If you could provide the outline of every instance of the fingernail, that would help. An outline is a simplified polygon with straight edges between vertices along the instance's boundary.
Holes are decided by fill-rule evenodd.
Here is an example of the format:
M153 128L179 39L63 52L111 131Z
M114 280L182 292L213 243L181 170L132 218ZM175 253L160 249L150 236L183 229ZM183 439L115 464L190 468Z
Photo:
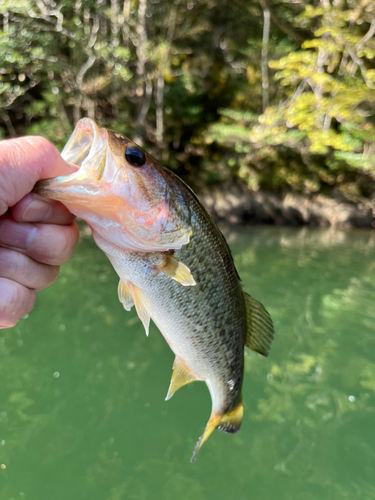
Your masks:
M22 218L22 220L30 222L37 222L35 221L42 222L47 220L51 213L52 209L51 204L43 200L34 199L28 206L24 212Z
M7 219L1 223L0 228L0 242L8 246L15 247L21 249L26 249L30 247L36 234L37 229L34 225L18 223Z

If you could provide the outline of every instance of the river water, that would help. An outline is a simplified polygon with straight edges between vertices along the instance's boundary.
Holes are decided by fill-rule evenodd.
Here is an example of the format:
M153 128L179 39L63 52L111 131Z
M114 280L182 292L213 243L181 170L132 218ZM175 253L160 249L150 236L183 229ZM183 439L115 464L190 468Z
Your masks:
M224 229L246 291L266 305L275 323L276 336L269 358L247 351L244 390L245 414L241 431L235 435L214 432L191 465L189 459L210 414L210 397L205 384L197 382L183 388L165 403L174 355L153 324L148 339L134 311L125 312L117 299L117 277L104 256L88 237L82 237L74 259L62 268L59 280L49 289L39 293L35 310L14 329L0 331L0 500L176 500L246 499L279 500L374 500L375 493L375 232L263 227Z

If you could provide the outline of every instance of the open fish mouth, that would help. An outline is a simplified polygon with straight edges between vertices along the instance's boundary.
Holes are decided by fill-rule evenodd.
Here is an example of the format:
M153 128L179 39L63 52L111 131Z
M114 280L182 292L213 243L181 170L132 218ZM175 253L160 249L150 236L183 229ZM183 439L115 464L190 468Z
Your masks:
M78 167L77 171L67 176L61 176L51 179L46 179L38 182L33 190L46 197L60 201L70 201L73 197L77 203L81 197L85 197L85 203L87 203L87 193L99 195L101 194L99 183L103 176L106 166L108 154L108 133L106 129L99 128L94 121L88 118L84 118L79 121L64 148L61 155L64 160Z
M103 173L104 161L108 146L108 134L107 130L99 128L94 121L88 118L84 118L78 122L72 134L64 148L61 155L65 161L75 164L79 167L86 166L90 163L90 170L97 170L98 175L101 177Z
M140 234L145 231L151 240L156 237L158 231L162 231L169 214L169 201L167 185L158 173L150 176L147 163L142 173L136 169L129 174L129 167L124 157L124 150L130 141L119 134L97 126L95 122L87 117L79 121L64 148L61 155L64 160L76 166L77 170L69 175L43 180L37 183L34 189L38 194L64 203L72 213L87 220L90 212L120 224L130 232ZM157 180L152 183L155 176ZM164 182L161 186L160 179ZM157 189L152 189L154 185Z

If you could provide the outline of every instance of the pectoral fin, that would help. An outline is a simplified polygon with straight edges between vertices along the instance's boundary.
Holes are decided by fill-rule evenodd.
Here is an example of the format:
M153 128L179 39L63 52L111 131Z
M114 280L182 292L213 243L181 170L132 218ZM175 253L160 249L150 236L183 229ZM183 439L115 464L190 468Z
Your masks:
M162 264L157 267L159 270L179 283L184 286L192 286L197 285L188 267L180 261L171 255L167 254L166 253Z
M274 327L270 316L262 304L250 297L247 293L243 292L244 301L246 310L247 330L245 342L245 346L267 357L274 337Z
M141 293L139 289L131 283L128 283L130 293L135 305L136 310L139 317L142 322L146 333L147 337L149 333L150 316L146 309L142 300Z
M127 284L126 284L121 280L119 281L118 290L118 294L120 302L123 304L124 308L128 311L130 311L134 304L134 301L129 288Z
M173 365L173 372L168 392L165 400L169 400L178 389L191 382L192 382L198 379L185 368L178 358L177 355Z

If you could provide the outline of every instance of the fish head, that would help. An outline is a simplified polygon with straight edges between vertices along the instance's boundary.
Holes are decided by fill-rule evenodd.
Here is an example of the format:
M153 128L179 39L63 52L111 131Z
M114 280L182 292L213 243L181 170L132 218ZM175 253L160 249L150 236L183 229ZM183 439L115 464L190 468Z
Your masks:
M62 152L62 157L68 162L76 165L77 170L72 174L42 181L37 184L35 190L43 196L60 201L75 215L85 220L91 227L95 235L100 235L110 242L130 251L164 251L170 249L178 249L189 241L191 231L186 197L176 177L165 169L150 155L129 139L113 131L98 127L94 121L87 117L78 122L74 131Z

